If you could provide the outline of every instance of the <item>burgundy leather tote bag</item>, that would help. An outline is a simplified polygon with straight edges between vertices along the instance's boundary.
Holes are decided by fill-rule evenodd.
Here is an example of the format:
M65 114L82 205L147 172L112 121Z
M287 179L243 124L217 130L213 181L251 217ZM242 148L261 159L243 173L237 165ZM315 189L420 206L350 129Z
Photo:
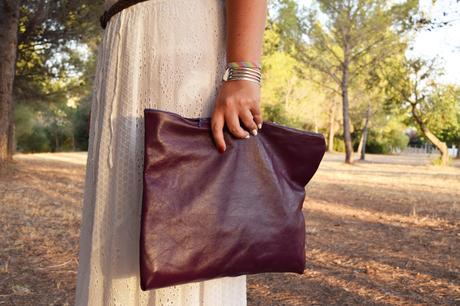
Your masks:
M145 145L140 243L140 267L141 287L143 291L152 289L222 277L271 272L290 272L302 274L305 267L305 222L302 208L305 196L305 187L316 171L325 152L325 141L323 135L284 126L265 120L257 135L246 139L235 138L224 126L224 136L227 148L223 154L218 152L213 141L209 118L187 118L175 113L156 109L144 109Z

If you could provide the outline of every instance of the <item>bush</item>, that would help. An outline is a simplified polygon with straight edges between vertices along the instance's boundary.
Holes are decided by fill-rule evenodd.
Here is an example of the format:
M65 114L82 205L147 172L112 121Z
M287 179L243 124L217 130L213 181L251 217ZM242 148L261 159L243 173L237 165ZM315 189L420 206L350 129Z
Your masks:
M333 145L333 150L336 152L345 152L345 147L344 140L340 137L335 136L334 138Z
M379 132L371 129L369 130L366 147L366 152L371 153L382 154L386 154L391 153L398 150L402 150L407 147L409 141L409 137L402 131L393 129L386 131Z
M263 117L265 121L266 120L274 122L285 125L288 125L288 119L286 113L285 107L282 103L278 103L276 104L267 104L262 106Z
M31 133L24 134L17 136L17 151L26 153L45 152L49 152L51 149L51 147L46 128L38 126L33 126Z
M84 101L76 108L67 106L65 103L56 103L51 106L42 105L36 106L24 104L17 104L15 111L15 127L16 141L17 145L16 150L20 152L49 152L79 150L87 150L88 144L89 112L90 106L89 101Z
M72 121L74 138L75 142L75 149L85 151L88 149L89 127L89 114L91 105L89 101L85 99L80 103L75 111L72 116Z

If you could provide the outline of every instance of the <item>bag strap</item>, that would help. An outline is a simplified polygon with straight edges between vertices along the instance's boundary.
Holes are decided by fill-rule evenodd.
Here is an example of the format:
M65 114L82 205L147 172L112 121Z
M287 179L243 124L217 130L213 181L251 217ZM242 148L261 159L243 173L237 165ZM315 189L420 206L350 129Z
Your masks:
M111 6L108 10L104 11L103 15L101 15L99 19L101 27L104 29L106 28L107 24L111 17L126 8L137 3L147 1L149 0L119 0Z

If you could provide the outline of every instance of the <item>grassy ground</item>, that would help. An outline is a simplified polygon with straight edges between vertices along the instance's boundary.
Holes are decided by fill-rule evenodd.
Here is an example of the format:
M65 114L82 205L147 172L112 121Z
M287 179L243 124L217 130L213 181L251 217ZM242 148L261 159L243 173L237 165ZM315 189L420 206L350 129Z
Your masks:
M420 155L402 156L387 156L369 155L369 161L348 165L342 164L342 155L328 154L314 178L308 185L304 209L307 233L307 266L303 275L273 273L248 276L248 305L460 305L460 162L449 168L432 167L428 158ZM60 153L53 154L16 155L14 164L0 173L0 297L0 305L72 305L76 278L79 233L86 155L82 153Z

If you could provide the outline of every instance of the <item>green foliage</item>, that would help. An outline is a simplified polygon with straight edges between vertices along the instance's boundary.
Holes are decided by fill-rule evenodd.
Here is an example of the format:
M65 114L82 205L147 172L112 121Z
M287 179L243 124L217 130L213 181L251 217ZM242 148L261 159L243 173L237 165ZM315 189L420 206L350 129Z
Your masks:
M15 109L14 118L15 116L15 131L16 137L22 137L26 135L32 134L35 125L34 114L33 110L29 107L19 104Z
M295 54L299 59L306 64L320 71L339 86L342 84L343 67L349 65L350 85L356 77L364 78L378 66L383 64L386 58L394 55L403 53L405 45L403 39L403 34L406 28L400 25L413 13L417 10L418 2L414 1L405 1L389 5L387 1L379 0L357 0L351 1L331 0L318 0L314 2L319 3L319 10L312 10L308 18L307 31L310 50L302 46L298 46L302 52Z
M425 113L425 121L429 129L443 141L450 142L454 142L460 140L460 87L456 87L452 85L445 85L437 84L433 92L427 97L426 101L422 104L423 110L420 110Z
M50 151L50 140L47 135L46 126L42 125L38 118L37 113L30 107L23 105L18 105L15 110L15 119L16 125L15 130L17 145L17 150L20 152L35 152Z
M264 34L264 51L262 59L263 71L263 83L261 99L262 110L265 119L302 129L315 130L324 129L326 117L324 95L317 90L307 79L307 72L299 68L300 64L291 54L295 45L292 41L301 42L304 29L304 15L296 2L291 0L272 1L272 6L276 7L276 14L269 17L266 30Z
M336 152L345 152L345 147L343 139L343 137L334 137L333 146L333 150Z
M17 139L17 150L26 152L70 150L86 150L87 146L89 102L92 91L92 86L96 63L96 54L100 42L102 30L99 24L99 18L103 10L103 1L78 0L74 1L62 0L53 1L39 0L27 1L21 1L18 47L14 93L15 99L15 128Z
M310 5L311 11L303 11L294 0L271 0L270 4L277 12L269 17L264 35L263 78L261 105L264 119L303 129L328 133L330 109L334 109L333 100L341 97L341 81L346 37L349 44L350 74L349 85L351 129L354 133L356 147L359 140L367 107L371 105L367 153L387 153L397 148L405 148L408 140L404 130L415 121L409 120L410 104L404 102L406 95L411 96L413 91L408 67L404 65L406 42L404 34L413 26L411 16L418 5L418 1L410 0L390 4L381 0L326 1L318 0ZM97 49L101 39L98 18L102 11L102 0L91 2L87 0L68 1L22 0L17 67L14 92L16 104L15 119L18 151L29 152L87 149L90 104ZM426 115L423 120L440 139L449 143L460 144L460 110L459 87L435 85L430 91L421 93L424 99L418 110ZM338 136L334 138L334 151L345 152L341 131L336 128ZM342 120L340 103L335 103L335 122L337 128ZM350 37L342 36L347 30Z
M30 153L41 152L47 152L51 151L50 139L49 139L47 131L44 127L34 126L30 134L24 134L17 137L17 150L20 152Z
M297 61L284 51L276 51L271 54L263 57L264 73L264 82L261 96L264 118L301 129L316 130L324 128L326 121L326 113L325 109L324 96L316 90L317 89L293 68L298 65Z
M35 103L39 102L52 103L56 94L62 94L61 90L68 94L72 91L77 95L82 89L81 84L70 83L65 87L53 88L52 83L57 80L64 82L69 78L82 76L86 68L85 64L95 47L99 43L101 30L98 21L98 16L103 12L102 0L95 1L81 0L72 1L64 0L51 1L39 0L29 1L21 0L18 46L18 56L16 65L15 92L15 97L22 102Z
M403 116L387 115L377 114L373 117L374 119L368 131L366 149L366 153L386 154L404 150L409 145L409 136L405 133L406 126L402 121ZM361 132L355 137L356 141L354 144L354 149L357 149L359 140L361 137Z
M262 109L264 120L267 120L279 123L285 125L289 124L289 121L286 115L286 112L283 104L276 104L272 105L268 104L264 104L263 106L262 104Z
M407 146L409 141L409 137L405 133L398 129L392 129L388 130L380 131L371 130L369 131L367 143L366 148L366 152L371 153L381 154L385 154L392 153L396 151L405 149Z
M268 33L265 33L264 54L270 54L275 51L292 52L295 48L296 43L302 42L302 36L305 31L304 29L306 20L304 11L300 8L296 1L290 0L278 0L276 1L270 1L269 7L273 9L268 11L274 11L277 13L273 16L268 15L267 29Z
M91 105L91 97L89 96L84 99L81 103L80 102L72 115L73 134L75 141L75 149L79 150L84 151L88 149L89 125L89 116Z
M354 108L360 108L360 103L371 104L376 108L380 110L383 99L377 97L384 92L380 80L374 80L373 71L380 66L385 66L385 60L389 57L404 53L406 45L404 40L407 29L404 20L418 8L418 1L404 1L397 4L382 0L355 0L351 1L329 0L317 0L306 17L306 21L300 28L309 38L305 40L299 40L289 34L282 37L291 42L294 48L290 48L290 54L299 62L299 66L304 66L316 71L321 77L312 78L322 93L331 92L342 97L342 118L344 139L346 143L347 155L347 162L351 162L351 133L360 123L362 116L355 116L355 121L350 118ZM297 19L303 21L302 17Z
M56 103L45 107L30 106L25 104L20 104L15 110L17 149L20 152L66 151L75 150L87 150L88 141L88 123L89 103L82 103L77 107L73 107L63 103Z
M460 136L460 87L450 84L441 84L436 81L437 77L442 74L442 70L437 65L436 60L428 60L420 58L409 59L404 57L393 63L394 67L393 72L389 72L387 79L390 85L386 87L386 92L388 99L387 104L393 104L398 106L409 115L406 124L416 126L421 136L427 139L431 137L430 142L437 144L444 142L451 143L458 143Z

